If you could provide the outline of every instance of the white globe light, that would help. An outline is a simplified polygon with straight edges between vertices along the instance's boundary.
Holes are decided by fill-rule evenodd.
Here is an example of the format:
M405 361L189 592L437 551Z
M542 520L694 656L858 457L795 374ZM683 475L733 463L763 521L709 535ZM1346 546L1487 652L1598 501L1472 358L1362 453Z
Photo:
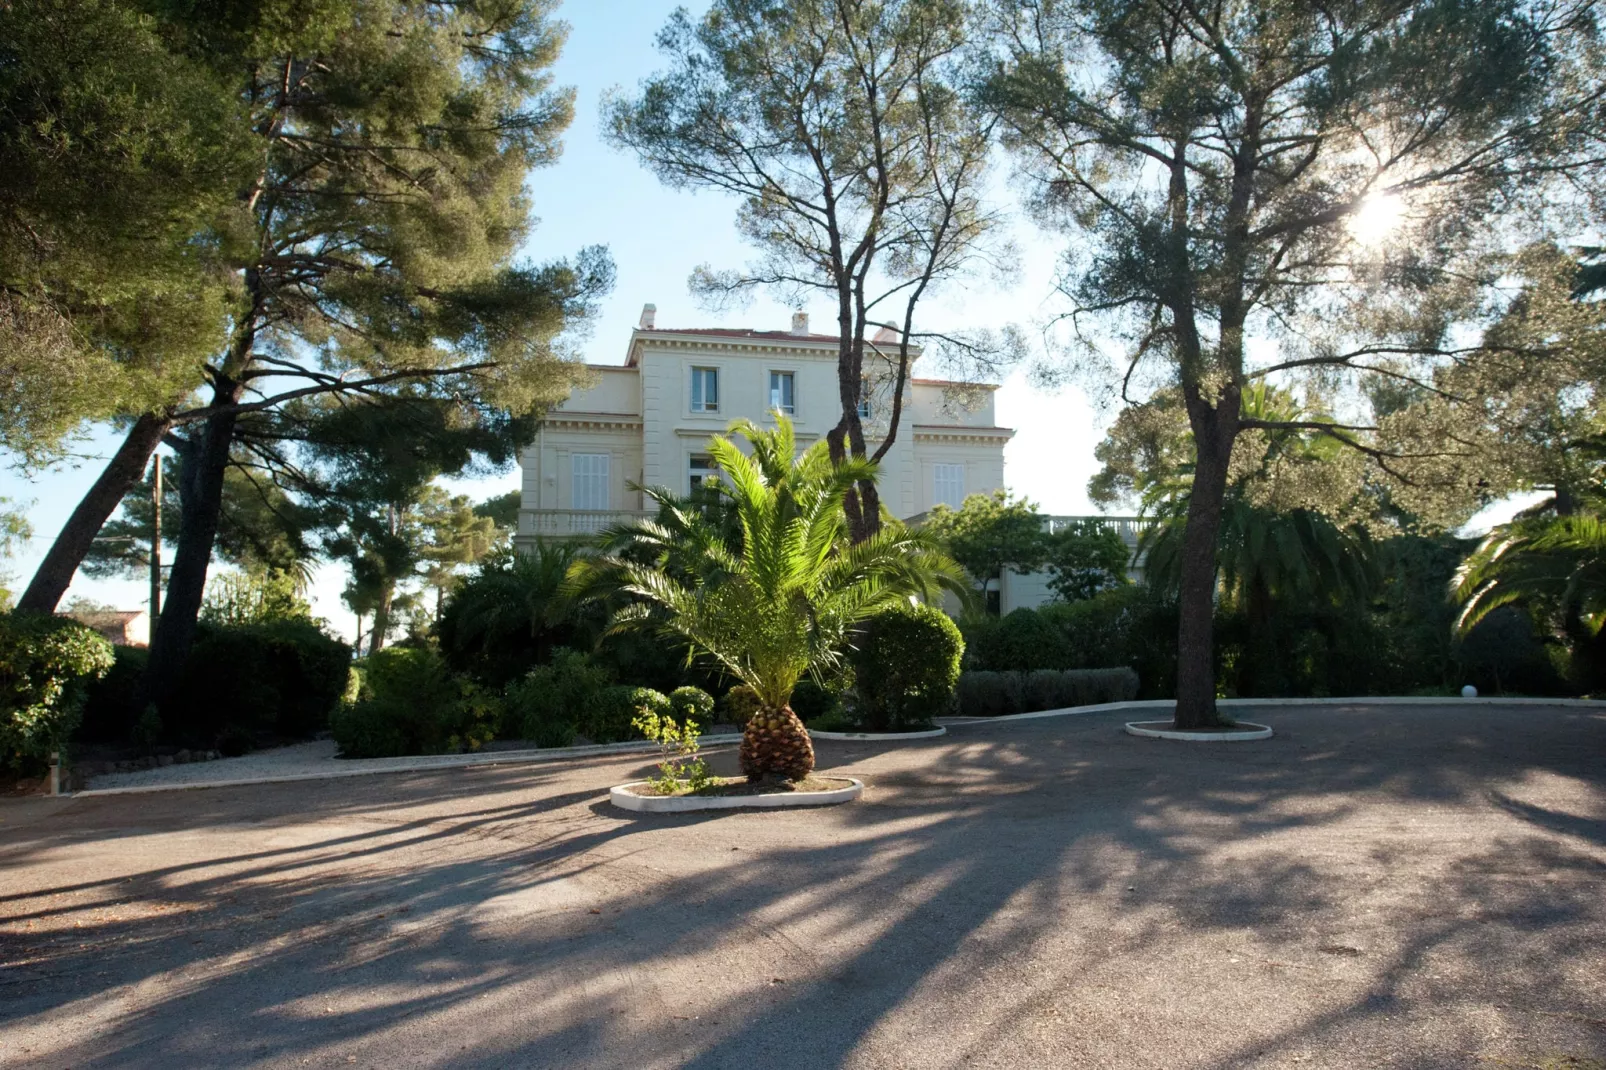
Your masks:
M1469 699L1476 698L1478 694L1477 688L1475 686L1468 684L1461 689L1461 697Z

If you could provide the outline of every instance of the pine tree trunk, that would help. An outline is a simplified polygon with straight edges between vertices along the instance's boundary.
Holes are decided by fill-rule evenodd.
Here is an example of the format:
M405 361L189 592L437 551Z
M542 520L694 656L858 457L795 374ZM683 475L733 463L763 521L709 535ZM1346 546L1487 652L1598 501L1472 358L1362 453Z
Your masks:
M1234 394L1229 397L1233 410L1224 414L1227 401L1217 410L1203 409L1204 417L1193 420L1197 460L1183 537L1180 572L1177 693L1174 724L1177 729L1210 727L1224 723L1216 707L1213 621L1216 578L1216 555L1232 442L1235 437L1238 397ZM1230 419L1231 427L1219 426Z
M166 417L147 413L135 421L121 445L71 515L38 568L17 605L19 610L47 613L55 611L97 535L129 490L142 476L151 455L173 425Z
M383 589L374 613L374 622L370 636L369 653L370 657L380 651L383 647L391 625L391 611L393 595L393 586L388 583Z
M740 768L750 781L774 778L800 782L813 770L815 759L811 740L801 721L788 706L778 710L771 708L760 709L749 721L744 731L739 753Z
M192 647L221 515L223 486L238 415L231 412L211 416L182 451L180 479L181 511L178 542L168 583L166 601L152 637L150 655L142 688L144 701L160 706L171 696ZM231 405L239 399L240 386L224 378L214 385L214 405Z

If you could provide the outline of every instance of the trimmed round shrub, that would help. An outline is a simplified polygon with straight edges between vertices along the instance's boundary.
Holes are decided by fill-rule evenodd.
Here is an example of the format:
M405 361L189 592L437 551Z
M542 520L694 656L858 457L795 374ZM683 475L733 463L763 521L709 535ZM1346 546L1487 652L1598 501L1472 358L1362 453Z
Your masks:
M611 680L609 674L583 654L569 649L558 649L551 664L539 666L508 686L505 692L504 737L533 741L539 747L557 747L570 745Z
M993 638L986 668L997 671L1028 671L1038 669L1063 669L1068 667L1070 658L1069 646L1062 632L1040 613L1031 609L1021 608L1003 617Z
M763 705L757 694L750 686L738 684L729 689L724 698L724 709L728 722L744 729L751 718Z
M683 686L672 691L668 696L668 700L671 714L682 727L689 721L694 721L701 727L705 727L711 722L715 705L713 697L699 687Z
M65 746L78 722L88 681L104 676L114 665L113 646L95 631L77 622L47 614L15 613L0 615L0 762L20 771L47 761L51 752Z
M869 730L894 730L930 724L933 718L953 712L964 644L960 630L946 614L932 606L920 604L889 609L870 618L861 629L853 656L860 723Z

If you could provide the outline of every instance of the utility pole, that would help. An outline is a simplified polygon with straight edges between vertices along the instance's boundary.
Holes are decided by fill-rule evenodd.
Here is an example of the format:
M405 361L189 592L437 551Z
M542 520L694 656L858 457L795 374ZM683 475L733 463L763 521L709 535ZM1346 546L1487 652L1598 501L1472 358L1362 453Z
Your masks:
M156 452L153 462L152 494L153 514L152 536L150 558L150 621L153 632L160 614L162 587L161 544L162 538L163 468L161 454Z

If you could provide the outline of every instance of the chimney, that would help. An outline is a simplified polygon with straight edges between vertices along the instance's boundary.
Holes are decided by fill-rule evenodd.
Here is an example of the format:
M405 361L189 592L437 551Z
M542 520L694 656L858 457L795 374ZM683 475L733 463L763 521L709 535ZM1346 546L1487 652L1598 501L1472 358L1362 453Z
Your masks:
M896 343L899 338L899 333L891 328L883 326L876 332L871 341L876 344L887 344Z
M795 336L805 336L809 334L809 315L805 312L799 311L793 313L790 333Z
M649 303L644 304L639 323L639 329L646 330L651 330L655 328L656 305Z

